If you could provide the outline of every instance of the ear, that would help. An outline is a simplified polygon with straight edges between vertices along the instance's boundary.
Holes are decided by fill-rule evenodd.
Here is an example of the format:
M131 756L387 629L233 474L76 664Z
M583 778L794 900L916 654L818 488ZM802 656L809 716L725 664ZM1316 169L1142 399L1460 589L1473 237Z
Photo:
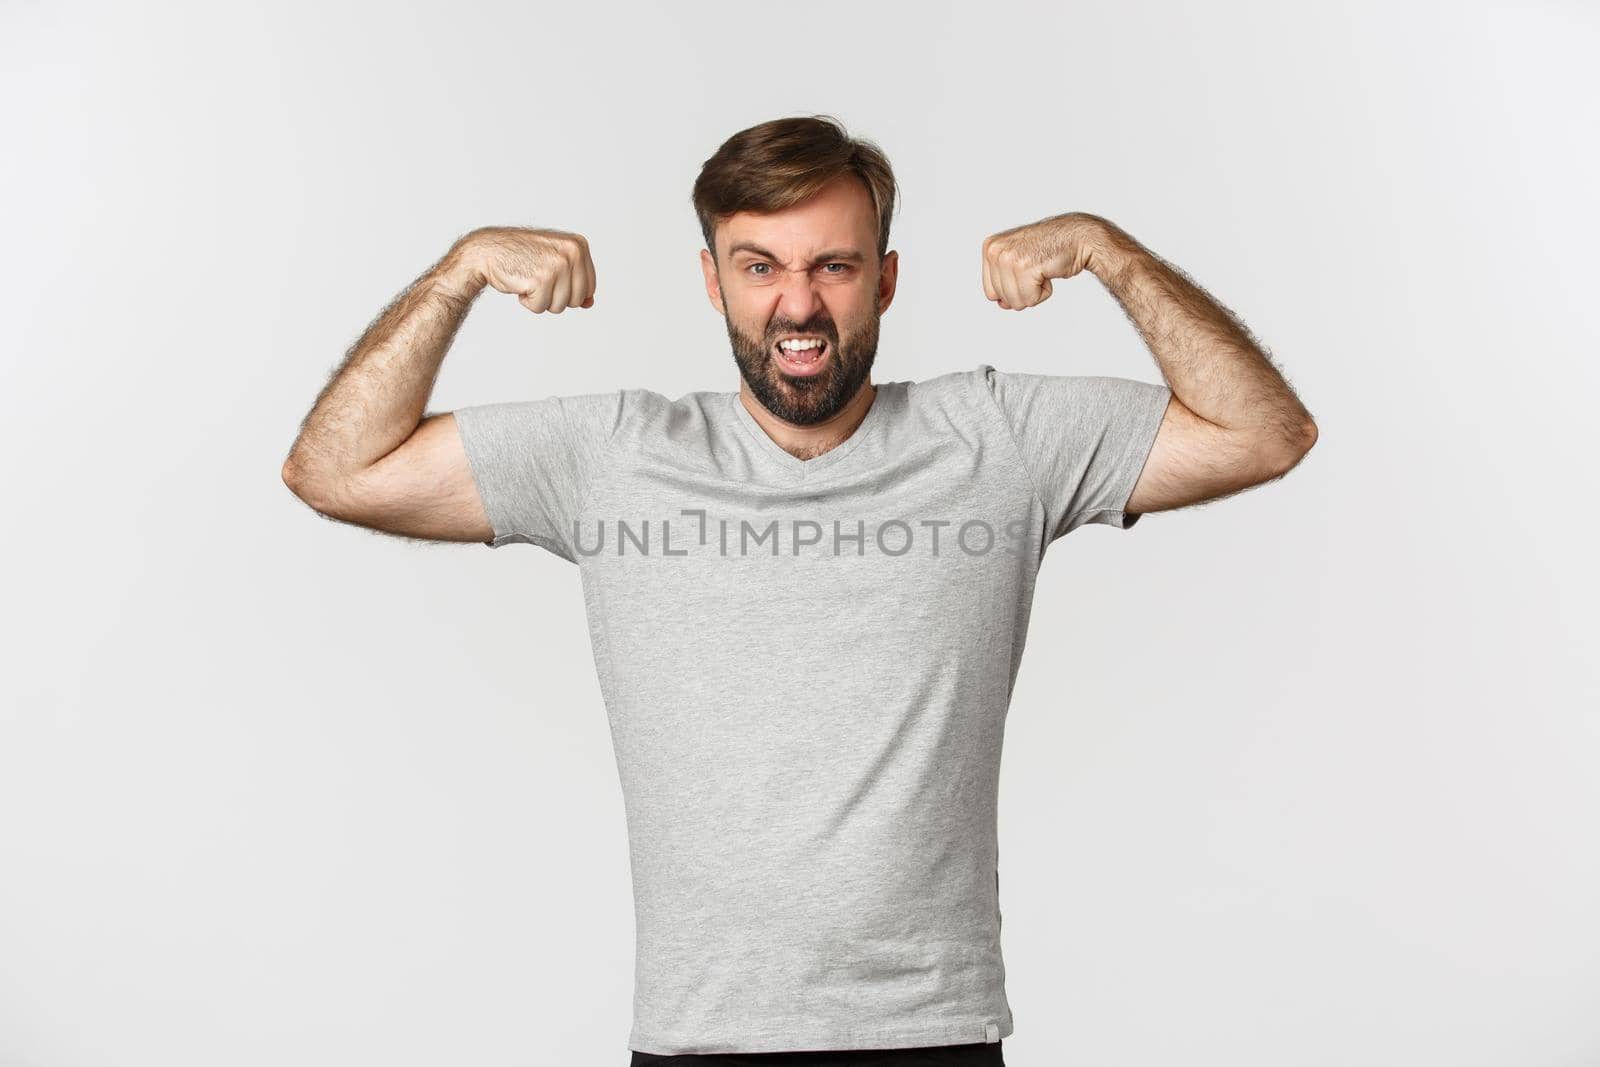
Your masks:
M880 315L887 310L894 297L897 287L898 265L898 251L888 251L882 260L880 266L880 276L877 287L878 310Z
M700 253L700 259L705 281L706 291L712 305L719 313L726 317L726 311L721 292L716 263L708 250L702 249Z

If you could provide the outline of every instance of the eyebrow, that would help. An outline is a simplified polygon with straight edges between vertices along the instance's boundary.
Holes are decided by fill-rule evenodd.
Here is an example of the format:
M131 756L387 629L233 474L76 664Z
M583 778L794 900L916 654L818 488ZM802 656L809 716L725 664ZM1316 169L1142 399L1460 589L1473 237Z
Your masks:
M853 249L842 249L822 253L813 259L812 266L834 261L864 262L865 258L863 254ZM778 257L766 249L747 241L741 241L731 246L729 250L730 258L741 252L749 252L777 262L781 261Z

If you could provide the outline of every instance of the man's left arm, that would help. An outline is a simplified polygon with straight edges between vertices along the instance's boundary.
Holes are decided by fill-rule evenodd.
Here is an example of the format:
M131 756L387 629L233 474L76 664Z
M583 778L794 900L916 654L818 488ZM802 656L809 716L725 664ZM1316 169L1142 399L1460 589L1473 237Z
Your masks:
M1095 275L1118 301L1156 359L1173 396L1125 510L1133 514L1170 509L1224 497L1281 476L1297 465L1318 439L1315 421L1241 321L1191 280L1106 219L1076 211L994 235L983 244L984 294L1003 308L1021 310L1049 298L1052 278L1067 278L1085 270Z

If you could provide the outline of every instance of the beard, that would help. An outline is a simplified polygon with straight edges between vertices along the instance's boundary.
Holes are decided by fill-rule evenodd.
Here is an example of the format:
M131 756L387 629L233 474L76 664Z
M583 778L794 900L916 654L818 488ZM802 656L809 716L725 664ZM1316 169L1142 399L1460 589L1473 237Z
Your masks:
M724 313L734 356L742 377L757 400L776 417L794 425L812 425L824 422L839 413L859 391L873 367L879 335L879 314L875 308L859 330L848 338L841 338L832 320L818 316L803 324L777 318L770 320L765 337L747 337ZM796 377L781 370L773 349L779 337L790 334L809 334L827 339L827 364L818 374Z

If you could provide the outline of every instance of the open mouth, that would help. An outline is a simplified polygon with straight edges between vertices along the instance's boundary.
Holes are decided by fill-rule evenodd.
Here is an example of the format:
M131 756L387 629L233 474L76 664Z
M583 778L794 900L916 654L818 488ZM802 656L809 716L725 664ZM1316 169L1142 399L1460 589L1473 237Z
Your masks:
M821 372L826 365L832 346L824 339L814 346L800 349L787 349L778 344L773 345L774 357L784 373L798 377L814 375Z

